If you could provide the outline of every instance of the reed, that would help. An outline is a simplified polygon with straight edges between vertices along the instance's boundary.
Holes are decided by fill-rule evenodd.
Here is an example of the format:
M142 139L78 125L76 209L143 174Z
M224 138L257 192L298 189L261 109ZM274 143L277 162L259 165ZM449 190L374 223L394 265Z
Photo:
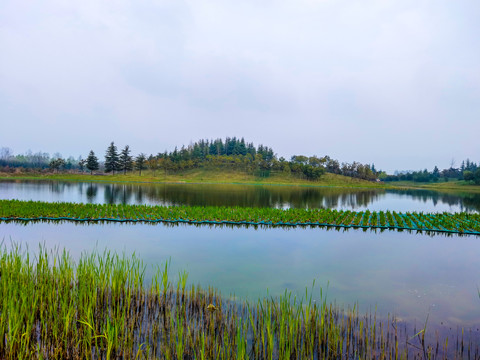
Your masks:
M305 298L299 299L286 292L279 298L264 298L252 303L223 299L214 288L203 290L199 286L187 285L187 273L181 271L176 287L169 281L168 262L158 269L150 284L144 282L145 264L135 256L117 255L109 252L85 254L75 264L67 252L49 251L41 247L35 256L15 245L10 251L3 247L0 252L0 358L5 359L356 359L445 358L453 356L464 359L468 350L468 358L477 359L479 355L479 345L458 337L454 346L447 346L449 339L442 339L432 344L426 344L425 329L410 337L393 318L380 322L374 314L359 315L358 308L343 310L327 302L320 290L321 302L312 301L312 290L305 292Z
M12 200L0 200L0 221L23 221L60 220L82 222L107 221L114 222L134 222L155 223L159 222L203 224L225 224L279 226L330 226L342 228L375 228L480 235L480 213L431 213L415 212L399 213L388 211L370 212L369 210L356 212L330 209L287 209L232 207L166 206L61 203L54 203Z

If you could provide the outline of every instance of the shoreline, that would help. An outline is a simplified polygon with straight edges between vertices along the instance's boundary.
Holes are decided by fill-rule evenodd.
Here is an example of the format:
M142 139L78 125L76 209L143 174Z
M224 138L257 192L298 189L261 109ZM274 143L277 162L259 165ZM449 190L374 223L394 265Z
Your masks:
M196 185L235 185L258 186L280 186L326 188L345 188L399 190L426 190L444 192L450 191L472 193L480 193L480 186L462 183L458 181L435 183L424 183L402 182L398 184L381 182L380 183L332 174L326 174L317 182L293 178L276 174L269 178L259 179L251 175L228 172L224 173L207 172L205 177L197 174L179 174L156 176L147 173L141 176L132 174L122 175L99 174L95 175L85 174L36 174L32 175L0 173L0 181L11 180L63 181L101 183L119 183L169 185L183 184Z

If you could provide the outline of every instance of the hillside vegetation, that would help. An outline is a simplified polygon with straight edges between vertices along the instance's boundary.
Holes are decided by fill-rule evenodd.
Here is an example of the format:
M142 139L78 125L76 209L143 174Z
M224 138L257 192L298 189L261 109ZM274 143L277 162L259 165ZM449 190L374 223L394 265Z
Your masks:
M364 180L335 174L326 173L319 179L314 181L300 178L294 175L281 172L271 172L269 177L260 177L243 172L225 169L221 170L199 169L191 169L169 174L165 174L161 172L143 171L141 176L137 173L117 174L102 174L96 175L73 173L0 173L0 179L34 179L57 180L108 182L135 182L158 183L218 183L231 184L235 183L244 184L261 184L319 186L365 187L385 187L384 184Z

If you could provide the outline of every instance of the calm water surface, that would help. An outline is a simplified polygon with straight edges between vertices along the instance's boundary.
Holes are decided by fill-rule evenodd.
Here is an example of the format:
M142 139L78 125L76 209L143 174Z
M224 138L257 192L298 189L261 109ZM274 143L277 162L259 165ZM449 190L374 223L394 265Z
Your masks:
M357 230L342 231L306 228L284 229L259 229L240 227L235 228L183 225L124 225L120 224L90 225L35 223L26 224L0 223L0 236L8 247L14 241L35 251L42 242L49 248L67 248L75 259L84 251L108 249L129 254L136 252L147 264L147 277L151 275L153 267L172 257L172 275L186 269L189 273L189 282L215 286L225 295L235 294L240 297L254 299L260 296L281 294L287 289L301 296L315 278L318 287L328 288L328 298L340 304L353 305L357 300L361 310L378 309L378 314L394 313L406 320L423 323L428 313L430 325L475 327L480 324L480 301L477 289L480 284L480 268L477 263L480 252L480 238L471 236L467 237L417 234L393 231L378 232Z
M327 208L365 210L423 211L436 212L480 211L480 194L443 193L425 190L350 189L346 188L287 186L227 185L189 184L120 184L49 181L18 181L0 181L0 198L9 199L76 202L140 204L222 206L245 206L287 208Z

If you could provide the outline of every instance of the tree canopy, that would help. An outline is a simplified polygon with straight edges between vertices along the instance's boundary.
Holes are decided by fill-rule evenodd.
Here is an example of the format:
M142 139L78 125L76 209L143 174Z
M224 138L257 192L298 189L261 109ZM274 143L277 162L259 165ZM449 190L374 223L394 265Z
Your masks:
M95 171L99 169L99 165L98 160L93 151L94 150L91 150L86 160L87 161L86 166L86 167L93 175L93 171Z
M125 175L127 171L129 171L133 169L133 159L130 155L131 150L127 144L124 149L121 152L119 158L119 170L123 170L123 171Z
M138 170L139 170L139 175L141 175L141 171L146 169L146 156L144 153L140 153L135 159L135 169Z
M117 148L112 141L110 145L107 149L105 157L105 162L104 164L105 168L105 172L113 172L113 176L114 175L116 170L117 172L120 168L120 163L119 156L117 150Z

